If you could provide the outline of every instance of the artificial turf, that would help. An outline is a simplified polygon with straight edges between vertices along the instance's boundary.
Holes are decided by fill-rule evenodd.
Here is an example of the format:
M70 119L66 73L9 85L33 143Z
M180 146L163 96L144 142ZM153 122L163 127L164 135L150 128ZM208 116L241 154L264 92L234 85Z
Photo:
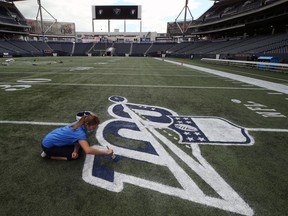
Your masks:
M109 191L87 183L82 179L82 171L85 160L85 153L78 161L66 162L47 160L40 157L42 140L45 135L58 126L8 123L3 121L15 121L68 123L74 121L76 113L80 111L89 110L98 114L102 123L113 118L108 112L108 108L112 103L107 99L111 96L118 95L127 98L129 103L141 104L162 107L172 110L181 116L220 117L245 128L288 129L288 96L284 94L268 94L272 91L256 86L245 86L245 84L206 73L148 58L88 57L52 57L36 58L18 58L8 66L0 65L0 96L1 100L0 113L0 167L1 171L0 180L0 203L1 215L154 215L239 215L239 214L208 206L133 185L125 183L123 191L118 193ZM284 215L288 213L287 166L287 150L288 132L248 131L256 142L250 146L200 145L202 155L216 171L253 210L255 215ZM179 188L181 187L170 170L162 166L125 159L118 163L114 163L104 158L103 162L109 169ZM288 84L288 75L275 72L208 64L198 61L175 59L177 61L213 68L227 72L283 84ZM165 149L206 194L215 197L220 196L175 154L162 143ZM253 101L279 113L285 117L266 117L248 108ZM14 91L5 91L17 85L30 85L30 87ZM192 157L191 150L184 145L176 145L183 151ZM93 133L89 139L90 143L100 145ZM30 82L38 78L50 80L46 82ZM117 140L117 136L110 139Z

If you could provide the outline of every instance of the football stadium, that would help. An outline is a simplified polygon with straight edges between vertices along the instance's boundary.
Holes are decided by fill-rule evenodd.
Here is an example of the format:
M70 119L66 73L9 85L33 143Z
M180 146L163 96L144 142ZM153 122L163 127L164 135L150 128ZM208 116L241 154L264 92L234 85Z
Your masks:
M26 18L18 8L16 0L1 0L0 5L0 136L1 140L0 161L0 215L45 215L89 215L178 216L182 215L211 216L239 215L276 216L287 215L288 209L288 146L288 12L288 0L214 0L213 5L197 19L191 18L187 0L181 12L185 13L185 19L167 22L167 33L143 32L78 32L72 16L71 22L45 20L40 16L46 10L39 0L34 3L40 5L36 20ZM57 128L71 128L70 124L77 124L95 112L101 121L96 130L89 131L85 122L85 131L91 152L99 151L105 152L113 150L113 154L90 154L82 144L83 139L77 139L74 144L83 148L82 154L69 161L52 160L51 156L40 154L46 151L42 143L45 136ZM93 20L141 20L141 5L92 5Z

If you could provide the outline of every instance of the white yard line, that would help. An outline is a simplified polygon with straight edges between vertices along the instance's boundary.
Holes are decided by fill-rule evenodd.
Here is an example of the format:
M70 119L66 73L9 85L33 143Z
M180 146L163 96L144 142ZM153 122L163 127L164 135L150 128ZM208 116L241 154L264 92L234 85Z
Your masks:
M37 125L52 126L65 126L69 124L67 123L63 123L47 122L41 122L25 121L10 121L6 120L2 121L0 119L0 124L19 124L23 125L21 124L30 125Z
M261 80L253 78L243 76L225 72L217 70L207 68L203 67L186 64L173 61L159 58L154 58L157 60L159 60L174 64L183 66L189 68L204 72L205 72L227 78L239 81L257 86L271 90L272 90L283 93L288 94L288 86L282 84L266 81Z
M35 125L52 126L65 126L69 124L70 123L65 123L47 122L43 122L25 121L14 121L4 120L0 120L0 124L18 124L23 125L21 124L30 125ZM249 131L262 132L287 132L288 134L288 129L266 128L247 128L245 129Z
M268 92L269 95L283 95L283 93L277 92Z
M163 77L194 77L209 78L213 78L218 76L206 74L201 73L200 75L192 74L194 75L188 74L182 74L184 75L176 74L178 75L172 74L170 75L166 73L167 74L142 74L124 73L119 73L101 72L102 73L94 72L81 72L81 75L98 75L109 76L114 75L119 76L140 76ZM79 71L76 72L41 72L41 75L45 74L46 75L79 75ZM10 73L19 74L26 74L24 73L31 74L35 74L35 72L0 72L0 74L12 74Z
M264 132L287 132L288 134L288 129L280 129L266 128L247 128L245 129L249 131Z
M68 86L77 86L96 87L124 87L143 88L162 88L181 89L210 89L229 90L253 90L262 91L266 89L261 88L253 88L233 87L218 87L196 86L176 86L156 85L139 85L119 84L91 84L63 83L33 83L33 85L41 85ZM16 83L0 83L0 85L2 84L9 85L13 85Z

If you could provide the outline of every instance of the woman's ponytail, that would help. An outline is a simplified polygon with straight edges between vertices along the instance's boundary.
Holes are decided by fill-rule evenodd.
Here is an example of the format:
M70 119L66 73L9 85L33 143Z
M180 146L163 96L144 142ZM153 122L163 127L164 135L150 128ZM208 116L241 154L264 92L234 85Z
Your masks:
M99 120L98 116L92 113L88 115L83 115L79 121L78 121L74 124L70 126L73 130L75 130L86 123L90 126L91 125L98 125L100 124L100 120Z

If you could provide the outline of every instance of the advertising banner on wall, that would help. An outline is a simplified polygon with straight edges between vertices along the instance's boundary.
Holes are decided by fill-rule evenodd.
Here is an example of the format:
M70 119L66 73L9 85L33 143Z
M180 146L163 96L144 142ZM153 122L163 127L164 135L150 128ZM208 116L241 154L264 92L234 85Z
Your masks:
M75 36L75 23L62 22L44 21L43 20L44 30L43 28L45 35L47 35L68 36ZM27 24L32 27L30 29L30 34L38 34L38 35L42 34L40 21L27 19Z

